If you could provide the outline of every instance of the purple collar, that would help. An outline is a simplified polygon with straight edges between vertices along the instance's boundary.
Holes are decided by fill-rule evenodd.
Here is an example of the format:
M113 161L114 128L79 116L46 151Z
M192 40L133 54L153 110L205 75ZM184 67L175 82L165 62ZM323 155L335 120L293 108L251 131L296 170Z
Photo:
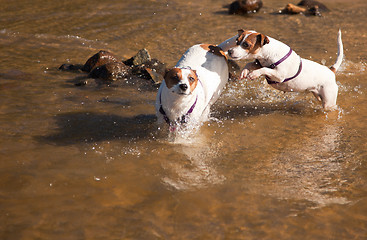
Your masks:
M186 114L182 115L181 118L177 119L178 122L182 124L186 123L187 121L187 117L190 113L191 114L195 107L198 99L198 94L195 101ZM172 122L171 121L168 117L163 108L161 102L161 93L159 97L160 105L159 111L163 116L163 117L167 124L171 125Z
M281 63L287 59L292 53L293 52L291 48L290 48L289 52L282 58L276 62L270 65L269 68L273 69L279 65Z
M276 62L270 65L269 68L274 69L276 67L288 58L292 53L293 52L291 48L290 48L289 52L286 55ZM283 82L286 82L295 78L299 75L302 70L302 60L300 60L300 63L299 68L296 74L293 76L289 78L284 79ZM266 80L267 80L268 84L276 84L281 82L273 81L271 80L269 76L265 76ZM260 60L256 60L257 63L262 67L262 66L259 61Z

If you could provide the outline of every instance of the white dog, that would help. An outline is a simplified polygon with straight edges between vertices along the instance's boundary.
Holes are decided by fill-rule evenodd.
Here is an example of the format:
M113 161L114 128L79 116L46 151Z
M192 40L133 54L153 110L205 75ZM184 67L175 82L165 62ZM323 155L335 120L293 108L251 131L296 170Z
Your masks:
M311 91L320 102L321 100L325 110L331 110L336 108L336 104L338 89L335 78L335 74L342 62L343 58L343 47L340 29L337 36L338 47L338 55L335 63L329 68L312 61L302 58L298 55L287 45L277 40L254 31L239 30L237 35L227 40L223 51L228 51L228 55L234 60L245 59L255 59L255 61L247 64L241 74L241 78L246 78L252 80L264 75L271 86L279 90L300 92L301 91Z
M174 68L167 72L157 94L155 107L158 123L166 122L170 127L171 131L175 129L179 126L191 124L194 126L204 121L208 120L211 105L217 100L228 80L229 76L227 61L225 54L218 46L203 44L199 45L194 45L185 52Z

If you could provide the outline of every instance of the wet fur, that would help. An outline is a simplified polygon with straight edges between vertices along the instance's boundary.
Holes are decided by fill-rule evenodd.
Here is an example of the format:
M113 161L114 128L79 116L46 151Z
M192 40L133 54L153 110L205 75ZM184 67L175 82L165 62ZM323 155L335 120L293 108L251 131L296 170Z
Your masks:
M229 77L227 61L226 57L222 50L217 46L206 44L200 44L193 46L186 51L177 63L175 67L166 73L165 78L158 91L155 105L157 118L159 123L164 123L164 116L159 110L161 105L169 120L171 125L181 125L180 120L195 103L195 107L188 117L188 121L185 125L193 124L195 125L207 120L209 116L210 107L219 97ZM187 88L183 86L187 84Z

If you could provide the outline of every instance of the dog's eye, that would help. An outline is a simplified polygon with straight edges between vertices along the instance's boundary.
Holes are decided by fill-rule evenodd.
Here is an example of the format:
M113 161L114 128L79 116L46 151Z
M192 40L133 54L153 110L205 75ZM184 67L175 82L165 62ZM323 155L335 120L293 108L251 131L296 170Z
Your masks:
M188 78L190 83L192 83L196 80L192 77L190 77Z
M246 42L243 42L242 45L244 48L248 48L249 46L250 45Z

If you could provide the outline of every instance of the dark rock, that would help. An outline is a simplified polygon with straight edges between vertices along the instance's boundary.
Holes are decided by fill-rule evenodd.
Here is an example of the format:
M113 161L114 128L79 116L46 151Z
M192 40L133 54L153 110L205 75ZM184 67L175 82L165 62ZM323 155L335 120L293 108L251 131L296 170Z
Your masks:
M130 67L126 66L124 63L120 62L109 62L101 66L95 68L90 72L88 77L92 78L96 78L113 81L118 79L125 78L129 76L131 71Z
M154 84L158 84L162 83L162 82L164 79L164 75L160 74L154 69L146 68L146 70L150 77L154 83Z
M119 62L119 61L115 55L107 51L102 50L100 51L88 59L86 63L84 65L82 69L82 70L86 72L90 72L95 68L99 67L108 63Z
M79 64L63 64L57 69L64 71L81 71L83 67L83 65Z
M86 79L84 79L74 84L76 86L84 86L88 84L88 80Z
M315 7L318 8L319 12L320 11L326 12L330 10L322 3L318 1L312 0L303 0L296 5L298 6L304 7L310 10Z
M116 56L110 52L101 50L88 59L84 65L63 64L59 69L66 70L74 70L78 69L89 73L88 76L78 77L73 82L75 86L81 86L97 84L97 85L106 83L107 82L110 87L113 81L124 78L127 81L119 81L113 82L114 86L119 86L125 84L130 84L138 86L141 89L145 87L152 88L150 87L156 88L163 80L166 70L166 65L158 60L156 59L151 59L149 53L146 49L142 49L133 57L123 62L118 60ZM90 77L96 79L96 81L90 81Z
M303 0L296 5L290 3L286 5L284 9L280 11L280 13L285 14L297 14L302 13L308 15L310 15L321 16L321 12L328 12L329 10L325 5L317 1L313 0Z
M137 54L129 59L125 61L124 60L124 64L128 65L129 66L137 66L145 63L146 62L151 60L151 58L149 53L145 48L140 50L139 50Z
M314 6L314 7L309 8L307 13L311 15L320 16L321 16L320 8L318 6Z
M229 14L244 14L253 13L259 11L263 5L263 4L262 0L236 0L229 5Z
M156 84L158 84L162 81L166 71L166 65L158 60L156 59L152 59L147 61L143 64L141 64L137 66L133 66L132 70L132 74L133 74L141 78L151 80Z
M159 61L160 60L154 59L152 59L148 61L144 64L145 68L149 68L154 70L158 73L162 75L165 75L166 71L166 64Z

